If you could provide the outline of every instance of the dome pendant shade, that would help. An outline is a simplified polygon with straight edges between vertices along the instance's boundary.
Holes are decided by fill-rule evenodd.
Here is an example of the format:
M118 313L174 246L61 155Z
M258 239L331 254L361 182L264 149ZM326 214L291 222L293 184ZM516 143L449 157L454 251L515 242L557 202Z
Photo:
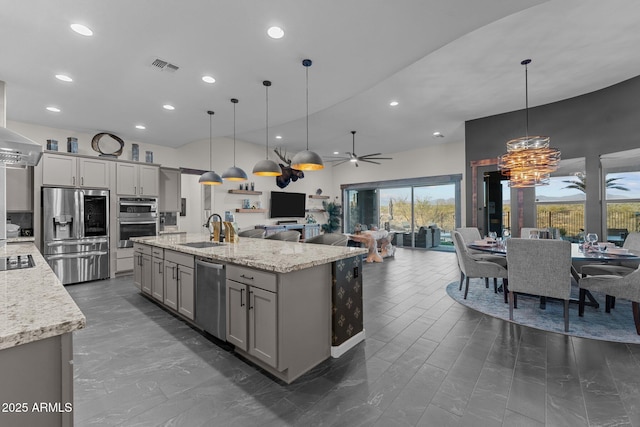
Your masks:
M282 170L278 164L268 158L269 152L269 148L268 125L269 122L268 117L268 108L269 104L268 99L268 89L271 85L271 82L267 80L263 81L263 85L265 88L266 110L266 124L265 128L266 150L266 154L265 159L258 162L254 167L252 173L258 176L272 176L276 177L282 175Z
M305 171L313 171L320 170L324 168L323 162L321 158L317 153L307 150L298 153L293 157L291 166L293 169Z
M220 185L223 183L222 178L213 171L208 171L201 175L198 182L203 185Z
M234 181L245 181L248 179L247 175L241 168L234 166L232 166L226 171L222 174L222 178L225 180Z
M260 176L282 176L282 171L280 166L273 161L268 159L258 161L254 167L252 174Z
M233 166L228 169L222 174L222 179L230 181L245 181L248 179L247 174L240 168L235 165L236 145L236 105L239 101L235 98L233 98L229 101L231 101L234 107L233 114L234 121L233 122L233 157L234 159Z
M294 156L291 162L291 168L294 169L304 171L315 171L323 169L324 165L320 156L316 153L309 150L309 98L308 70L312 63L311 59L304 59L301 64L305 67L306 79L306 150L298 153Z
M222 178L218 175L212 170L211 170L202 174L199 179L199 183L203 185L220 185L223 183ZM214 112L210 110L206 112L208 113L210 119L209 140L209 155L210 169L212 169L211 155L212 149L212 117L214 114Z

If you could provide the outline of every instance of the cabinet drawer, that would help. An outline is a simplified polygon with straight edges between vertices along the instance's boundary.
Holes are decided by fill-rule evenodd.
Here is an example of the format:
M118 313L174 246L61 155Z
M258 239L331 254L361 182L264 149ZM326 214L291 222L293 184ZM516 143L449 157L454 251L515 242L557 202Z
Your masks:
M152 247L148 245L144 245L139 243L134 243L134 252L136 253L140 253L145 254L151 256L152 252Z
M272 292L277 292L277 276L276 274L239 266L233 265L227 265L227 278L237 282L250 285Z
M192 255L182 253L169 250L165 250L164 255L164 259L171 262L192 268L194 268L194 256Z
M159 258L163 258L164 253L164 249L156 247L152 247L151 250L152 257L153 256Z

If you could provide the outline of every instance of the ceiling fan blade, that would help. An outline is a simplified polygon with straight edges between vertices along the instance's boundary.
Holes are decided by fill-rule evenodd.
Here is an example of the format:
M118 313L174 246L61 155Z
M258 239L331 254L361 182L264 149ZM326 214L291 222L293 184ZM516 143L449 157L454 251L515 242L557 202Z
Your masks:
M372 160L370 159L377 160L390 160L394 158L386 157L361 157L361 159L367 159Z
M379 165L382 163L373 161L366 159L360 159L360 161L364 162L377 164Z
M333 164L333 168L334 167L349 161L351 159L347 159L339 161L338 162Z
M334 157L332 158L325 158L322 160L329 162L346 161L351 159L347 157Z
M359 157L368 157L381 155L383 153L370 153L372 154L367 154Z

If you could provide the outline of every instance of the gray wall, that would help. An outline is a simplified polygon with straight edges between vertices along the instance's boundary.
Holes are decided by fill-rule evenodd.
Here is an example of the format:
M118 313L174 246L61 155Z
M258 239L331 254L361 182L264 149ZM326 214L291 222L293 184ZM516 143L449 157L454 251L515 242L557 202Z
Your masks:
M640 77L636 77L610 87L577 97L529 109L529 135L545 135L551 137L551 146L560 149L563 159L584 157L586 161L586 173L588 177L601 176L599 155L640 148ZM472 216L480 212L472 212L472 187L470 161L494 158L506 152L506 141L525 135L525 110L512 112L469 121L465 122L466 202L466 217L469 226L472 222ZM586 230L598 230L601 234L607 226L602 224L602 207L599 200L600 190L597 185L587 187L586 218ZM524 189L525 208L524 221L526 225L533 224L533 189ZM589 182L597 182L593 179Z

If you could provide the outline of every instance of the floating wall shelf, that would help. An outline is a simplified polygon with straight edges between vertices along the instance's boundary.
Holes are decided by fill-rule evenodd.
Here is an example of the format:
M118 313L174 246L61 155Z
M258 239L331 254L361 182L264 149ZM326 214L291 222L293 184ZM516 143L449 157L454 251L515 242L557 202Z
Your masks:
M263 193L260 191L243 190L235 189L232 189L228 190L228 193L234 194L253 195L260 195Z
M331 198L329 196L315 195L309 195L308 197L311 199L327 199Z
M324 209L305 209L305 212L312 212L310 213L317 212L326 212L326 210Z
M265 209L243 209L237 208L235 211L235 212L240 213L265 213L268 211Z

